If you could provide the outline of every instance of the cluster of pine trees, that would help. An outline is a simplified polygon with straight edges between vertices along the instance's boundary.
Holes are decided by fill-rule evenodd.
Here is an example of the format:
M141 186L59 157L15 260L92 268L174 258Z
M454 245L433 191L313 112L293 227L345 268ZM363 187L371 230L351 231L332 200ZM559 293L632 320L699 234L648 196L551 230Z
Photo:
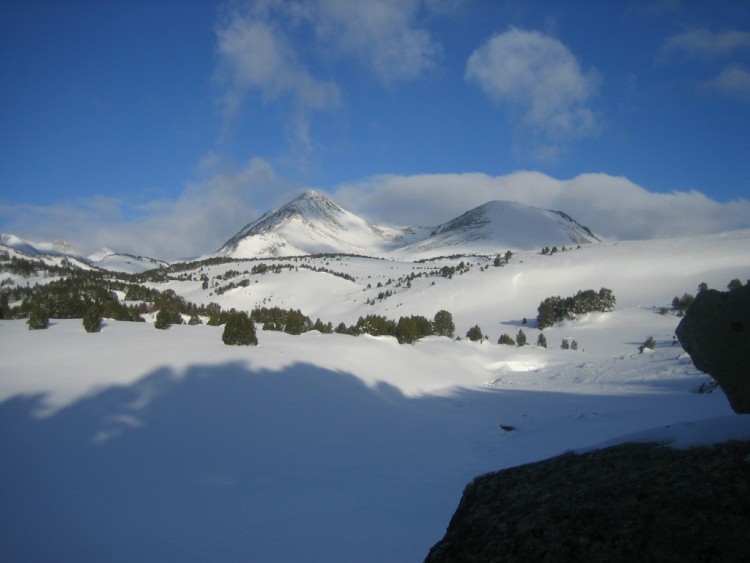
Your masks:
M543 300L538 307L537 328L542 329L558 323L567 318L574 318L578 315L596 311L603 312L610 312L614 310L616 301L611 289L602 288L597 292L592 289L577 292L575 296L563 298L559 296L549 297Z
M348 327L342 322L334 331L341 334L358 335L367 334L375 336L393 336L401 343L413 343L423 337L432 335L452 337L455 335L455 327L451 313L445 310L437 311L434 318L430 320L423 316L419 315L402 316L396 321L380 315L371 314L359 318L356 324Z

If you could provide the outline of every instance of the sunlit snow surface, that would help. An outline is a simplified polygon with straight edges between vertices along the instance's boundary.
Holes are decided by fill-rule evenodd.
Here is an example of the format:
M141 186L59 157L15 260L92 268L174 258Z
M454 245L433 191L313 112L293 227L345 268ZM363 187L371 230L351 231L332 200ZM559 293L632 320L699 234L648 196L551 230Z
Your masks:
M731 278L750 279L750 233L743 231L713 237L596 245L548 257L534 252L516 254L507 267L495 268L478 258L463 258L473 264L467 273L448 278L417 278L385 300L366 304L378 292L377 283L459 260L422 264L353 258L308 263L355 276L356 282L305 269L253 277L252 284L216 296L195 281L171 282L168 286L192 301L250 308L266 299L326 321L354 323L359 315L375 313L391 317L451 310L461 337L476 323L491 339L483 344L431 336L410 347L385 337L308 334L296 336L260 331L258 348L223 346L220 327L178 326L159 332L149 323L106 322L101 334L85 334L79 320L54 320L47 331L27 331L24 321L0 321L0 560L13 561L420 561L444 532L465 484L480 473L624 440L657 440L680 446L750 436L748 417L733 414L723 393L697 394L696 389L709 378L695 369L672 336L679 318L657 313L675 295L694 291L700 282L723 289ZM593 314L544 330L549 348L538 348L533 322L540 299L601 286L612 288L619 302L616 312ZM503 332L514 337L523 328L531 345L521 348L495 344ZM638 354L638 346L650 335L657 340L656 350ZM578 351L559 349L562 338L578 341ZM244 266L215 266L210 276Z

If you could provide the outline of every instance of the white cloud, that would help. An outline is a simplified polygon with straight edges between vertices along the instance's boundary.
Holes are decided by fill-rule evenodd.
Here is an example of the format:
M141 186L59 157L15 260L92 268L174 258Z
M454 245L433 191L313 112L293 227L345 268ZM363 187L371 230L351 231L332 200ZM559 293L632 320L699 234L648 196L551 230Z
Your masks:
M279 178L267 162L257 158L250 161L244 168L234 171L219 171L202 181L188 183L179 198L154 200L141 203L109 198L91 198L61 205L37 206L18 204L0 204L0 217L6 219L4 229L21 237L36 241L67 240L86 255L106 246L118 251L169 259L189 257L214 251L246 224L273 206L285 202L298 190L296 186Z
M509 31L496 35L472 53L468 60L465 75L466 80L474 83L495 102L508 108L513 115L520 114L520 124L538 135L542 143L541 152L553 152L558 145L572 140L597 134L600 124L590 105L591 100L598 92L600 81L599 75L595 69L584 72L572 52L559 40L536 31L527 31L511 28Z
M377 222L390 222L397 225L435 226L490 200L511 200L538 207L564 211L602 236L615 239L642 239L708 233L750 226L750 200L740 200L724 203L717 202L696 191L666 193L653 193L623 177L615 177L604 174L583 174L569 180L558 180L539 172L517 172L509 175L494 177L479 173L402 176L379 176L337 188L333 197L344 206Z
M693 29L677 34L666 39L661 48L656 62L667 62L680 59L689 60L708 60L729 55L735 51L750 50L750 33L736 30L731 30L720 32L712 32L706 29Z

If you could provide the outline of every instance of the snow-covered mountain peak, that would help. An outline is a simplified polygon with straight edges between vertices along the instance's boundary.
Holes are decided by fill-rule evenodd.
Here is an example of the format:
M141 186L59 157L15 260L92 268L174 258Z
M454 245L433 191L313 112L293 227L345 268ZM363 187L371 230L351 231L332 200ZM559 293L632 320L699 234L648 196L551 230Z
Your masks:
M547 246L574 244L586 244L601 241L588 228L578 223L563 212L533 207L513 201L495 200L472 209L453 219L434 228L428 237L409 245L398 251L399 255L423 258L449 254L471 253L484 254L498 253L507 250L517 251L537 249Z
M402 230L376 226L339 206L323 194L314 190L308 190L278 209L268 212L242 229L218 250L218 255L239 258L270 256L286 256L322 253L341 253L379 255L393 247L406 233Z
M600 240L587 228L579 224L568 215L560 211L551 210L534 207L512 201L494 200L479 206L446 223L435 228L430 235L436 235L448 232L462 232L474 237L480 234L486 234L487 228L500 227L510 235L512 231L519 235L528 235L527 231L542 229L547 232L539 233L543 236L557 237L559 233L550 231L560 231L569 238L564 242L588 243Z
M379 256L392 255L404 257L421 258L461 253L489 254L507 250L528 250L548 246L599 242L598 238L588 229L563 212L537 208L510 201L490 201L432 229L405 228L397 229L375 225L342 208L322 193L310 189L278 209L267 213L245 227L218 251L218 255L240 258L299 255L321 253L346 253Z

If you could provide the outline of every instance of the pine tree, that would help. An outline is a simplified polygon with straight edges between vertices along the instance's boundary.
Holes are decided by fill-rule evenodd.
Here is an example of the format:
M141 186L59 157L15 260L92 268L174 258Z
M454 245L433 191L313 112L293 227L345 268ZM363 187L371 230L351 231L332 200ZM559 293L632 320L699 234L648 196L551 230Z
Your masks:
M527 343L527 337L523 331L524 330L519 330L518 334L516 336L516 342L519 347L525 346Z
M435 315L432 324L434 334L438 336L445 336L453 338L455 333L455 326L452 315L448 310L440 310Z
M98 332L101 330L102 316L101 310L99 306L95 304L93 304L86 309L82 321L83 327L87 333Z
M40 305L34 305L29 312L29 314L27 322L29 330L34 330L47 329L49 325L49 317L45 308Z
M540 332L538 336L537 342L537 346L547 348L547 342L546 338L543 333Z
M226 322L222 336L222 341L227 345L252 345L254 346L258 344L254 323L245 312L234 312L229 314Z
M466 336L469 340L474 341L478 341L482 340L484 336L481 329L478 325L476 325L468 330Z
M569 342L567 338L563 338L561 344L561 349L565 349L566 350L570 348L570 346Z
M504 333L499 337L498 342L498 344L515 346L517 344L516 343L512 337L506 333Z
M170 312L165 309L160 309L157 313L154 325L156 329L164 330L168 329L171 325L170 320L171 320L171 316Z
M417 329L417 325L413 318L400 317L396 328L396 336L400 344L406 343L410 344L415 342L419 337Z
M202 321L196 312L192 314L187 324L193 326L197 325L202 324Z

